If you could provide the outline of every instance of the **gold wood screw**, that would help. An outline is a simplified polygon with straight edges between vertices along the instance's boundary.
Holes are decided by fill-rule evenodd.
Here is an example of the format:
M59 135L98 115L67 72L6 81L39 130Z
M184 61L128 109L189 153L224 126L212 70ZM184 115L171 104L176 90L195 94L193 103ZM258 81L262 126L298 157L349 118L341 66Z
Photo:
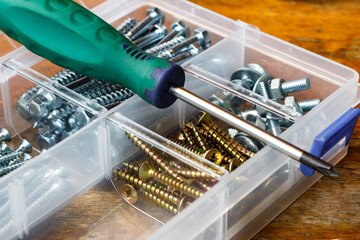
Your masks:
M170 176L164 175L163 173L156 171L153 170L150 165L146 162L144 162L139 168L139 176L141 180L145 181L150 178L154 178L155 180L167 185L189 196L194 198L198 198L202 196L204 194L201 190L189 185L186 183L182 181L180 181Z
M200 171L190 170L177 170L178 173L188 178L210 178L210 176L204 172Z
M196 141L194 135L192 134L190 129L185 125L184 125L180 128L182 128L183 134L185 137L187 141L190 145L190 146L194 146L196 145Z
M188 125L193 131L195 138L197 141L197 142L201 148L205 151L209 149L208 148L205 143L204 140L200 134L197 129L194 125L193 125L194 124L189 122Z
M173 177L179 180L183 180L171 167L170 165L153 150L144 143L137 137L134 135L130 133L127 133L128 137L149 157L156 163L164 170Z
M150 193L146 191L143 191L145 197L153 202L155 205L160 207L175 215L179 212L177 207L171 204L170 204L163 200Z
M134 204L137 202L138 198L136 189L131 185L129 184L125 184L120 187L120 192L121 194L129 203Z

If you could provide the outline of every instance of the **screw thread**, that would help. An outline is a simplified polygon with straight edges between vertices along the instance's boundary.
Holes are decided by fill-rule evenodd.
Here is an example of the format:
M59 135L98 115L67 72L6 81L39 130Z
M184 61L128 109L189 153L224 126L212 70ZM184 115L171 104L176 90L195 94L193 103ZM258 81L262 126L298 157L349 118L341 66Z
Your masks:
M309 78L303 78L295 80L284 82L281 85L281 90L286 94L300 91L310 89L311 85L311 82Z
M30 159L24 159L23 161L19 161L15 162L12 164L8 166L0 168L0 176L3 176L7 174L12 171L21 166Z
M170 41L174 38L179 34L179 31L175 29L174 29L171 31L161 40L159 42L157 45L159 45L166 42Z
M156 171L152 171L154 170L148 172L150 173L148 174L152 175L153 178L161 183L166 184L175 189L185 194L194 198L198 198L202 196L203 194L204 193L200 190L192 186L190 186L184 182L178 180L174 178L163 174L163 173Z
M168 139L174 143L179 145L184 148L198 155L203 156L203 155L205 152L201 149L197 148L199 149L192 148L191 146L187 145L188 144L184 141L176 139L169 137Z
M189 122L189 126L192 130L196 140L199 146L205 151L209 149L205 143L204 139L203 138L200 134L198 130L194 124L190 123Z
M175 215L178 214L178 210L176 206L172 205L150 193L145 191L143 191L144 196L148 199L152 201L155 205L166 210L171 213Z
M195 137L192 131L186 126L184 125L180 128L182 128L183 134L185 137L190 146L192 146L192 147L196 145L196 142Z
M186 39L182 36L180 36L168 41L163 43L159 45L153 47L147 50L146 49L146 53L154 55L157 55L161 53L162 52L167 50L184 41Z
M204 172L200 171L188 170L177 170L177 174L178 173L188 178L210 178L210 176Z
M139 139L139 138L132 134L127 132L128 133L126 133L131 141L135 143L136 147L137 146L149 157L165 171L173 177L179 180L183 180L179 175L178 173L174 171L168 163L156 153L153 149L149 147Z
M11 160L14 160L20 157L23 153L22 151L15 151L13 152L8 154L1 157L0 158L0 162L1 164L5 164L7 162Z
M141 179L134 176L128 173L123 172L119 170L117 170L116 175L120 178L139 188L143 189L143 190L148 192L165 201L171 202L171 203L176 205L177 206L180 204L181 198L155 185L155 183L146 183L141 180Z
M299 101L298 104L302 109L304 111L309 111L315 107L320 103L320 99L311 99L307 100Z
M62 85L66 85L79 79L84 76L81 76L83 75L74 72L68 69L64 69L49 78L52 80L54 80L56 81Z
M135 18L132 18L130 17L128 18L116 28L120 33L125 34L132 28L135 26L136 22Z
M266 82L260 82L257 89L260 95L268 99L272 99L270 91L269 86Z

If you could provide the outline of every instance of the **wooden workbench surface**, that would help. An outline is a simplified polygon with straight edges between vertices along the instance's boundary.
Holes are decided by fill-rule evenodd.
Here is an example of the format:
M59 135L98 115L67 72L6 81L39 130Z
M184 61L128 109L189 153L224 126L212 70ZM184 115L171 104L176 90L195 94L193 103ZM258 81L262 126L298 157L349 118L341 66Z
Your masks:
M246 0L236 1L214 0L192 0L194 3L233 19L238 19L258 27L262 31L343 64L360 72L360 1L323 0L319 1L304 0L300 1L273 0L257 1ZM256 235L253 239L360 239L360 134L360 124L358 124L352 137L347 156L336 165L340 174L338 178L323 177L288 208ZM102 182L96 187L71 203L33 231L26 239L61 239L88 238L103 239L104 235L91 230L100 225L102 216L98 215L97 208L105 199L119 210L123 206L118 204L118 197L114 196L112 187L109 183ZM116 223L112 226L106 226L106 231L115 231ZM87 1L91 7L95 1ZM0 52L7 50L3 46ZM84 215L79 218L79 212ZM89 209L84 211L84 206ZM121 234L117 238L122 239Z

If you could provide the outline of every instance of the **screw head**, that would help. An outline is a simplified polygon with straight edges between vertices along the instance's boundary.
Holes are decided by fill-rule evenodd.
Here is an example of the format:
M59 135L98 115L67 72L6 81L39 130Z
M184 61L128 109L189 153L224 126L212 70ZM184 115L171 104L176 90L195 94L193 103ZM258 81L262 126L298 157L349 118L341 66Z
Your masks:
M244 133L240 132L234 138L235 142L236 141L247 150L248 150L255 153L257 152L264 147L264 144L257 140L252 138Z
M4 128L0 128L0 141L4 141L8 142L11 141L12 138L11 135L8 130Z
M155 19L159 19L159 23L162 24L163 24L165 20L165 16L164 14L159 8L155 7L151 7L146 10L147 17L148 16L149 16Z
M39 98L34 98L29 104L29 112L31 117L35 120L39 120L43 118L48 115L48 110L46 105L44 101L43 101Z
M209 35L208 31L202 28L197 28L196 30L195 28L193 35L197 37L199 41L198 41L200 45L201 45L203 49L208 49L206 48L210 47L211 41L210 35Z
M213 161L215 164L220 165L222 161L222 156L221 152L218 149L212 148L208 150L204 153L203 157L206 159Z
M188 37L190 34L190 29L188 25L184 22L181 20L179 20L179 21L172 24L171 27L172 30L175 30L185 37Z
M6 144L2 142L0 144L0 154L2 155L11 153L11 151L10 147Z
M241 165L241 161L239 159L235 158L229 163L228 170L230 173L234 170Z
M137 202L138 198L137 192L135 188L131 185L129 184L125 184L120 187L120 192L124 199L131 204L135 204Z
M285 99L283 98L287 95L285 94L284 94L281 88L281 84L286 81L280 78L275 78L270 81L270 87L271 96L275 99Z
M16 150L16 151L20 151L24 153L31 153L33 149L32 148L31 144L25 139L22 139L19 146Z
M139 177L142 181L146 181L150 178L152 177L150 173L149 173L152 169L151 165L146 161L147 162L144 162L140 165L139 170Z
M193 199L187 196L185 196L182 198L181 199L177 208L178 212L182 211L185 208L190 205L192 204L190 203L194 200Z

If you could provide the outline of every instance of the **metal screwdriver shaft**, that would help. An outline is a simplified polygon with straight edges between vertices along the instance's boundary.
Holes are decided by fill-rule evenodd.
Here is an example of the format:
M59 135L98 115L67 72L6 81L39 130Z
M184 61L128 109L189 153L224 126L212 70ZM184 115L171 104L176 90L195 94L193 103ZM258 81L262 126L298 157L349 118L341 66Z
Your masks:
M274 136L263 130L249 123L218 107L205 100L181 87L171 87L170 92L178 98L187 103L199 109L204 111L217 118L225 122L233 127L242 131L265 143L273 148L298 161L302 163L327 176L340 176L334 166L318 158L279 138Z

